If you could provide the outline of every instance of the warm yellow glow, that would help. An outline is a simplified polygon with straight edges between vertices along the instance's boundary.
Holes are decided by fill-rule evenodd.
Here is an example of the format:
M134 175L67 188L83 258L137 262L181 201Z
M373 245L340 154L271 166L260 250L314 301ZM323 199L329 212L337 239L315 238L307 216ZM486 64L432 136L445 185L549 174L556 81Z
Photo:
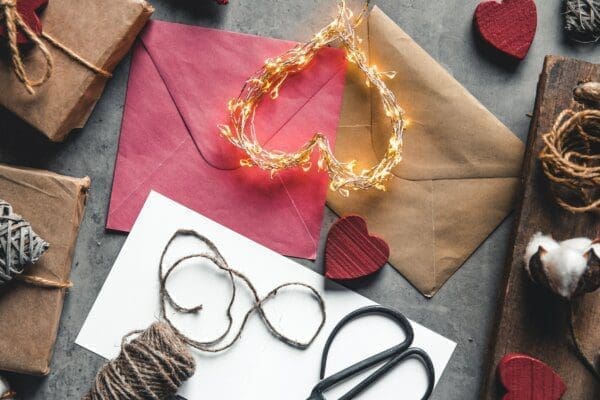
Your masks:
M350 190L364 190L372 188L384 190L386 181L390 178L392 169L402 160L402 152L403 134L407 124L404 118L404 112L397 102L395 96L384 83L382 78L394 79L395 72L379 72L375 65L369 67L366 56L359 48L360 40L355 31L368 10L368 0L362 13L355 19L351 10L346 7L345 0L340 0L338 17L315 35L311 41L299 45L274 59L266 60L264 67L248 80L239 97L230 101L228 106L231 118L229 126L218 126L224 138L245 152L249 157L239 162L243 166L248 167L255 166L271 172L271 176L285 169L299 167L306 171L312 168L311 155L316 147L319 151L318 168L327 171L330 177L330 189L347 196ZM366 84L377 89L381 95L385 111L392 123L392 133L387 151L379 164L363 171L359 174L354 173L355 160L344 164L336 159L326 137L320 132L293 154L279 151L267 151L257 142L253 121L256 110L263 95L269 94L274 100L287 77L301 71L313 60L316 53L323 48L335 42L346 51L346 57L348 61L355 64L366 75Z

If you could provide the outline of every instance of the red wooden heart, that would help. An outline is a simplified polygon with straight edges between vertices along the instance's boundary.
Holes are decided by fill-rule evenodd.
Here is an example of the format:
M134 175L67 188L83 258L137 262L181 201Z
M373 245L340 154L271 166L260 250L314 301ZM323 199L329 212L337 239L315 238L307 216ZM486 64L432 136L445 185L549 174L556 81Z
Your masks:
M17 10L24 22L37 36L41 35L42 31L42 23L37 14L42 8L46 6L49 0L17 0ZM30 39L24 34L22 30L18 28L17 43L22 44L30 43ZM0 37L6 37L6 26L4 22L0 21Z
M474 19L475 25L483 40L499 51L511 57L522 60L527 54L535 36L537 25L537 9L534 0L486 0L479 4L475 12Z
M371 274L381 269L389 259L389 246L383 239L370 235L365 220L359 216L347 216L339 220L331 227L327 239L325 253L326 276L331 279L344 280L360 278Z
M559 375L551 368L541 361L529 356L522 354L513 353L505 356L498 365L498 372L502 385L506 388L507 393L502 400L560 400L566 390L566 387Z

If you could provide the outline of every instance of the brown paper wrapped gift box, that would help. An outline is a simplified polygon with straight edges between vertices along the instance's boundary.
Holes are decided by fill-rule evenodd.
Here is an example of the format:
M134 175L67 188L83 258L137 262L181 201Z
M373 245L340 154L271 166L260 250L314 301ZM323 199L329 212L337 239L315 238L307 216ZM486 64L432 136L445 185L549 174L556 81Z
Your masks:
M16 168L0 164L0 197L10 203L15 211L29 221L36 232L50 244L49 249L36 264L28 267L27 274L37 276L59 282L67 282L69 278L76 238L84 211L87 193L90 183L89 178L73 178L59 175L46 171ZM0 370L39 375L47 374L56 338L65 293L65 289L48 289L32 286L22 282L13 282L6 287L0 288Z
M83 127L106 85L107 79L93 72L72 59L49 43L45 42L52 55L54 62L53 72L49 81L37 88L35 94L29 94L23 85L17 78L12 68L10 57L6 51L0 52L0 104L42 132L52 141L62 141L72 129ZM143 0L50 0L46 8L40 13L44 31L87 61L107 71L112 71L130 48L134 40L153 12L153 8ZM44 60L39 49L23 49L24 62L30 76L36 79L44 74ZM0 38L0 42L4 42L6 38Z

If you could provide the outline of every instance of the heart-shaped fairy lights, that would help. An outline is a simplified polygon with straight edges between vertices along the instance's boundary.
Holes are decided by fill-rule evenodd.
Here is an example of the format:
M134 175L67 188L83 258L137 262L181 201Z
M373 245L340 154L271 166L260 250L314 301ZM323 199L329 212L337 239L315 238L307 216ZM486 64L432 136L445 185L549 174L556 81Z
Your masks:
M239 97L229 102L230 124L219 126L222 136L247 154L248 158L241 159L241 166L255 166L268 171L273 175L283 170L298 167L307 170L311 168L311 154L316 147L320 153L318 164L319 168L327 171L330 177L330 188L346 196L353 190L362 190L373 188L383 190L392 170L402 159L403 134L406 126L404 112L397 102L394 93L383 83L383 78L393 78L395 74L391 72L379 72L375 66L369 66L366 55L359 49L360 40L355 31L356 26L362 21L368 9L368 0L362 13L355 19L351 10L347 8L344 0L340 0L338 17L314 36L309 42L300 44L274 59L267 60L262 69L247 81ZM384 108L391 121L392 131L387 152L377 165L358 173L353 172L356 161L344 163L336 159L326 137L319 132L296 152L268 151L257 141L253 121L256 110L263 96L268 94L274 99L278 96L279 90L289 76L298 73L307 67L318 51L326 46L338 42L346 52L346 59L355 64L366 76L367 84L377 88L382 98Z

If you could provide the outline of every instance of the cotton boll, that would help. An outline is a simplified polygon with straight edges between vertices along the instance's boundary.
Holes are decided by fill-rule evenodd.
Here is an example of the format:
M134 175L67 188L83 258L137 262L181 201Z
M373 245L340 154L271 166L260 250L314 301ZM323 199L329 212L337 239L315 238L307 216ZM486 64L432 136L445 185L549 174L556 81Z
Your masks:
M594 291L600 287L600 244L587 238L575 238L558 243L552 237L536 233L530 241L527 247L525 257L526 270L533 281L547 288L566 299L570 299L585 293Z
M560 247L559 243L555 241L552 237L547 235L544 235L540 232L536 232L538 233L534 234L527 247L525 255L525 261L526 269L531 278L530 261L535 254L542 248L547 251L551 251L556 249Z
M593 241L590 247L592 251L593 250L595 254L595 255L600 257L600 239L595 239L597 240Z
M10 387L7 380L1 376L0 377L0 399L5 400L10 400L15 399L15 393L11 391Z
M570 298L577 288L579 281L583 275L587 267L587 262L582 252L566 246L562 246L541 256L541 260L545 267L546 272L551 285L555 292L566 298Z
M587 238L574 238L572 239L566 240L562 242L561 241L561 246L569 248L580 252L583 253L589 249L592 244L592 240L591 240Z

